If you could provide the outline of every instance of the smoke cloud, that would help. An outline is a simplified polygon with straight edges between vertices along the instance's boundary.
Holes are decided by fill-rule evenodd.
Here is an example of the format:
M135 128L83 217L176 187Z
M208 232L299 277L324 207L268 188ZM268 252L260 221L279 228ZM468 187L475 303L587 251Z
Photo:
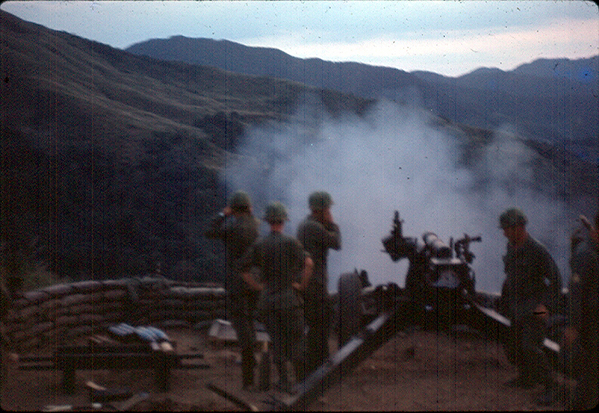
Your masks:
M381 102L365 116L331 119L307 97L295 114L293 122L256 128L247 132L238 148L238 155L229 158L222 178L229 191L243 189L252 195L256 215L261 218L265 207L270 201L279 200L287 206L290 216L285 232L294 236L298 223L309 213L307 198L315 190L327 190L333 197L332 213L342 232L342 250L329 252L329 289L336 292L339 275L354 269L367 270L373 285L394 282L403 287L407 268L407 259L394 263L383 250L381 239L389 234L395 209L400 212L405 236L421 237L424 232L433 231L447 244L464 236L482 236L482 243L472 243L471 250L476 256L473 265L476 275L476 287L478 291L499 292L504 279L502 257L505 253L506 241L498 225L498 217L504 209L514 206L522 208L529 217L529 232L548 247L561 270L563 279L568 280L569 239L577 212L570 213L563 203L544 195L532 170L532 153L507 129L495 132L492 144L481 146L473 158L464 163L464 141L459 139L459 132L439 125L429 113L416 107L401 105L386 101ZM268 231L264 223L261 230Z

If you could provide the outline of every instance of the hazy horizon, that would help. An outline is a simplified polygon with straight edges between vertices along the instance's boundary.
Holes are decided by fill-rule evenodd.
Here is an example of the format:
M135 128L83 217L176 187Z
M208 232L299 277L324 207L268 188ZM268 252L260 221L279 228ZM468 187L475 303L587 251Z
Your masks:
M252 47L266 47L278 49L298 58L317 58L337 62L356 62L370 65L391 67L406 71L428 71L451 77L459 76L485 66L506 71L541 58L587 58L599 54L599 36L589 36L589 32L599 34L599 10L593 1L538 1L247 1L9 1L2 3L1 8L25 20L122 49L143 41L180 35L193 38L225 39Z

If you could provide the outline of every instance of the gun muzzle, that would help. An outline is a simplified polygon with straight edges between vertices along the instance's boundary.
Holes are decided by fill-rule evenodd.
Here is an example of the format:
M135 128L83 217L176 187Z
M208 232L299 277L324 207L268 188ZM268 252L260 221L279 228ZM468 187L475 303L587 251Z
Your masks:
M428 233L423 234L423 239L427 248L430 249L434 257L439 258L452 258L452 249L447 245L435 234L431 232L426 232Z

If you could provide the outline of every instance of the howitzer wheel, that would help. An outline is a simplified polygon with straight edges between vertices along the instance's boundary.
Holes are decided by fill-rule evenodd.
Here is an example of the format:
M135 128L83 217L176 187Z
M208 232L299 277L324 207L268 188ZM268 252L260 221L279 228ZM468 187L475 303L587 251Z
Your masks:
M339 300L338 311L338 321L339 347L341 347L354 335L361 329L362 319L360 303L361 297L362 284L357 272L341 274L338 284L338 296Z

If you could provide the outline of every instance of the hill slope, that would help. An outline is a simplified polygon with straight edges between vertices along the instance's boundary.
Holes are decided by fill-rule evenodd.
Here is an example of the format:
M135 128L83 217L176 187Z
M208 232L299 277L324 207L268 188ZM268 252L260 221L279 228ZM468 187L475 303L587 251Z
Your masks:
M558 144L575 142L583 146L578 149L594 151L591 155L596 159L597 152L592 144L599 135L599 97L597 80L599 76L599 56L573 61L566 59L538 60L507 73L497 69L481 69L455 79L426 72L409 73L396 69L349 62L337 63L314 59L295 58L279 50L268 48L248 47L230 41L174 36L167 39L153 39L130 46L125 50L140 55L145 55L165 60L212 66L244 74L263 75L292 80L315 86L373 98L385 97L400 102L415 102L454 122L493 130L508 124L518 128L519 133L534 139L546 139Z

